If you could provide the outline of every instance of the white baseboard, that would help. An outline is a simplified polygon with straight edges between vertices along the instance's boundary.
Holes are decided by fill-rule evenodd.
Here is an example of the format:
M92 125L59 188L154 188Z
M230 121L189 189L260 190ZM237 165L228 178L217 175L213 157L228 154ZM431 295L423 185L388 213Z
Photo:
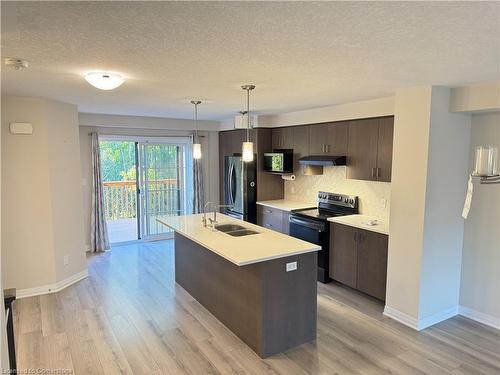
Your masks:
M448 309L432 315L425 318L419 319L418 325L418 329L419 331L426 328L455 316L458 314L458 306L454 306Z
M431 326L440 322L448 319L458 314L458 307L456 306L425 318L418 319L400 311L388 306L385 306L383 314L415 330L419 331Z
M489 326L494 328L500 330L500 318L495 317L491 315L483 313L478 311L461 305L459 308L459 314L470 319Z
M58 282L53 284L44 285L42 286L24 289L20 289L16 291L16 298L22 298L41 295L45 294L54 293L59 291L87 277L88 273L87 269L82 271Z
M415 318L407 314L386 305L384 308L383 315L387 316L407 326L416 330L418 330L418 320Z

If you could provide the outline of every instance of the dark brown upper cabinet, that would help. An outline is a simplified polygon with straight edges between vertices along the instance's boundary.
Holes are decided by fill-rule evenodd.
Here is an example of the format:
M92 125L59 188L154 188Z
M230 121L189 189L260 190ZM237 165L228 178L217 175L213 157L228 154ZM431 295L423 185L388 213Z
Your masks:
M311 125L309 128L309 153L312 155L327 155L342 156L346 155L347 150L348 130L349 122L345 121L346 122L340 122L319 124Z
M355 120L349 122L347 157L347 178L354 179L377 181L390 182L391 180L393 139L393 117L385 117L371 119Z
M293 127L284 127L282 128L276 128L272 129L272 149L289 149L293 148Z
M293 145L292 146L294 154L294 173L299 173L302 168L298 161L302 157L309 156L309 126L296 126L291 128L292 130Z

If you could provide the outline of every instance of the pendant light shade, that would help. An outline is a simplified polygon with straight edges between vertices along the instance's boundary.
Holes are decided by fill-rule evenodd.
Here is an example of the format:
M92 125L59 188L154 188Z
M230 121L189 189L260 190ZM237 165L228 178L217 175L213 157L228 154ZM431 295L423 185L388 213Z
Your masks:
M246 142L242 142L242 158L244 162L252 162L254 159L254 155L253 142L249 141L250 122L250 118L249 97L250 91L254 89L256 85L243 85L242 88L243 90L247 91L247 110L246 114L247 118L247 132Z
M198 126L197 122L198 116L198 112L197 108L201 101L197 101L193 100L190 102L194 105L195 111L195 135L193 145L193 159L200 159L202 158L202 154L201 145L199 142L198 131Z
M249 162L253 161L254 157L253 144L253 142L243 142L242 147L242 158L244 162Z
M196 159L201 159L202 155L201 148L201 144L199 143L194 143L193 146L193 158Z

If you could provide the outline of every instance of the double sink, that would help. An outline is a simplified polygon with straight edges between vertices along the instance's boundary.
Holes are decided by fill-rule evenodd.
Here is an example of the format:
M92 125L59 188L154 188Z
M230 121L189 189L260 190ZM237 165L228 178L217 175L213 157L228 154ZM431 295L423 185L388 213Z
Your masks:
M215 229L226 234L236 237L251 235L258 234L259 232L249 229L237 224L217 224L214 226L214 230Z

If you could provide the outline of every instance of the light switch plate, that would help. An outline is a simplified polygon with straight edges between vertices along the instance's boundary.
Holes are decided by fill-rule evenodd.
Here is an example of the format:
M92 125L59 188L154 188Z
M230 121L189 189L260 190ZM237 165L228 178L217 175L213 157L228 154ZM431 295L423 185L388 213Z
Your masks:
M295 261L293 262L287 263L286 266L286 272L294 271L297 270L297 261Z

